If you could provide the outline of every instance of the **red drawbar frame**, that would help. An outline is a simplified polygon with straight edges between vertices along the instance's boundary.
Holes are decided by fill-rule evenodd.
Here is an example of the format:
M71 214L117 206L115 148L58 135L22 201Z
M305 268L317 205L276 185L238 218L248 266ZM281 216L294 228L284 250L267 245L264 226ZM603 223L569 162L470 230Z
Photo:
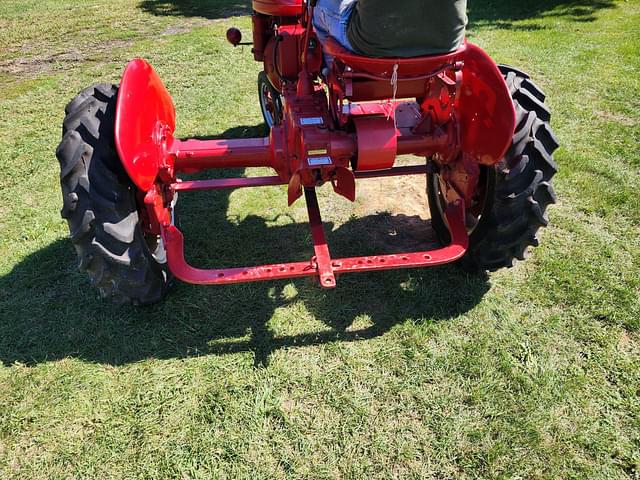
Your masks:
M440 265L456 261L464 255L468 247L468 236L465 225L464 201L460 199L449 206L445 213L452 239L450 245L435 250L406 253L332 259L326 240L315 189L304 189L315 255L308 261L257 266L215 269L200 269L187 264L184 255L184 236L174 224L162 228L162 236L165 246L169 268L176 278L189 283L205 285L218 285L284 279L306 277L317 277L322 287L333 289L336 285L336 275L347 273L404 268L415 268ZM263 186L287 185L280 178L275 176L178 182L170 186L176 192L226 189ZM357 178L371 178L404 175L426 174L426 166L397 167L384 171L358 173Z

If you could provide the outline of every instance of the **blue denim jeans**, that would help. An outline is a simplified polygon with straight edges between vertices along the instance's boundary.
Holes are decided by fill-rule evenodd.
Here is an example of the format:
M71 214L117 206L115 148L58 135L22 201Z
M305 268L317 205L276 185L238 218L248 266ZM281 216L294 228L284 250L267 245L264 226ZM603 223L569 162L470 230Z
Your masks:
M335 38L339 43L349 50L352 50L347 34L347 30L350 17L356 4L357 0L319 0L315 8L313 22L317 35L322 43L330 36Z

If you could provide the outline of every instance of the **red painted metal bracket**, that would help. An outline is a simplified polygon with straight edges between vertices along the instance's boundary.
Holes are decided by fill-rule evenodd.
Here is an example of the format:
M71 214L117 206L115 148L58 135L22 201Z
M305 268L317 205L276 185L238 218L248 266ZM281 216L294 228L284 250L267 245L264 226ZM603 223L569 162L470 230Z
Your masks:
M170 185L170 189L175 192L184 191L200 191L245 188L251 187L278 186L288 185L288 182L277 176L261 176L258 177L221 178L217 179L186 181L180 181ZM355 178L362 179L424 174L427 174L427 165L409 165L407 166L395 167L387 170L373 171L354 172Z
M319 278L321 286L327 288L332 288L336 286L336 280L333 269L332 261L326 240L315 189L305 189L305 199L306 201L315 255L311 261L316 267L317 274Z
M315 254L308 262L299 262L274 264L250 267L215 269L201 269L193 267L187 263L184 257L184 237L178 228L172 225L161 228L166 251L169 269L179 279L189 283L206 285L227 284L307 277L317 277L321 285L326 288L335 288L337 274L404 268L415 268L440 265L456 261L464 255L468 247L468 237L464 220L465 210L463 201L459 200L449 206L445 214L451 233L451 244L443 248L427 251L332 259L327 245L315 190L306 188L305 193ZM172 185L175 190L187 191L273 185L279 184L276 177L257 177L253 179L221 179L197 182L183 182ZM417 172L425 166L417 167L399 167L402 174L406 174L407 168L413 168Z

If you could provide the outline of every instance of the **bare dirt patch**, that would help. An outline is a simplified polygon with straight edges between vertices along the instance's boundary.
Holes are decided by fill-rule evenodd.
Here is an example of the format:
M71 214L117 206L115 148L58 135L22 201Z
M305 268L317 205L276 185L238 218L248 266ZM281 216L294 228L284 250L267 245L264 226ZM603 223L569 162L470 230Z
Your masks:
M111 40L113 41L104 42L97 44L92 44L85 46L81 49L75 48L65 51L40 55L27 56L23 56L7 61L0 61L0 72L15 75L32 77L57 71L63 71L69 69L76 64L94 61L104 62L113 58L113 50L130 46L134 42L122 40Z
M402 176L358 181L357 190L358 201L357 214L361 216L384 212L394 215L402 215L415 216L427 221L431 218L428 207L426 188L426 180L424 176Z
M622 331L619 337L618 342L618 348L623 352L628 353L637 348L637 344L636 339L633 335L626 331Z
M359 181L357 185L357 205L354 213L364 224L363 233L367 235L371 242L384 252L391 253L406 251L416 251L433 248L437 243L437 239L431 225L426 189L426 180L424 176L405 176Z
M633 119L626 115L618 112L602 111L597 111L597 116L606 121L614 122L626 127L632 127L636 125L636 123Z
M148 31L144 29L134 38L127 40L121 40L117 39L99 42L91 42L63 51L39 53L43 49L40 45L27 42L16 48L6 50L16 57L9 60L0 60L0 73L6 73L14 76L32 78L49 73L69 70L75 66L83 63L96 62L125 61L129 59L118 55L118 50L131 47L136 40L147 37L164 37L189 33L195 29L224 21L226 18L215 19L199 18L183 19L178 23L169 26L159 32ZM229 13L240 15L242 11L238 10Z

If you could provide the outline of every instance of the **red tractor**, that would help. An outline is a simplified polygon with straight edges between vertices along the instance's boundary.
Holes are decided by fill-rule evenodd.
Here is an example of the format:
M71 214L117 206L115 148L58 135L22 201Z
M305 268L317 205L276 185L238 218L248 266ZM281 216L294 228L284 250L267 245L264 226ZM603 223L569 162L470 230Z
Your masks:
M315 0L253 0L253 56L265 66L258 79L260 104L270 131L268 138L216 140L175 139L175 112L172 99L152 67L141 58L128 63L119 86L102 84L87 88L68 104L57 156L60 162L63 199L62 216L67 219L81 269L87 271L102 296L121 303L148 304L163 299L173 277L189 283L215 285L301 277L316 277L322 287L335 288L337 275L354 272L423 267L458 262L468 270L483 271L509 267L538 242L537 231L548 223L546 208L556 200L550 181L557 170L552 155L558 144L549 126L550 115L543 92L520 70L495 64L481 48L467 41L456 51L445 55L410 58L371 58L355 55L331 39L321 44L312 27ZM182 233L173 219L177 194L194 191L277 185L288 185L288 205L305 195L315 255L306 262L208 270L194 268L184 260ZM326 240L314 187L330 182L336 193L354 201L357 180L402 175L425 176L433 226L443 246L436 250L332 259ZM272 167L275 176L182 181L178 174L233 167ZM396 156L410 154L424 160L414 165L395 166ZM235 46L241 42L241 33L233 28L226 35ZM324 53L334 57L329 68L323 61Z

